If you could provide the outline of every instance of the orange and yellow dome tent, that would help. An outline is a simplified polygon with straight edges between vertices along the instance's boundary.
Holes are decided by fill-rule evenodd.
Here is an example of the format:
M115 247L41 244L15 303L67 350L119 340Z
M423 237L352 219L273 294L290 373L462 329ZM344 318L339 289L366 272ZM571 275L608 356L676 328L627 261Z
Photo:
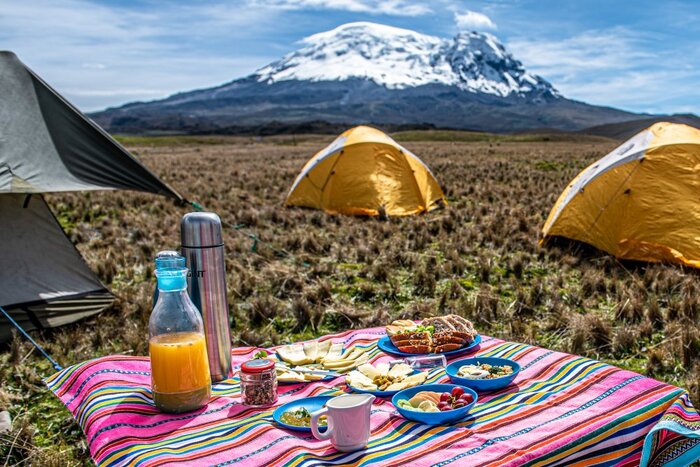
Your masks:
M320 151L309 160L296 179L286 199L286 205L321 209L329 213L376 216L383 214L390 216L400 216L418 214L446 205L445 195L428 167L415 155L395 142L392 138L379 130L365 126L359 126L344 132L328 146Z
M685 125L662 122L655 124L639 133L605 156L582 171L565 189L552 209L543 228L544 240L553 236L559 236L587 243L622 259L657 262L662 261L679 263L700 268L700 130Z

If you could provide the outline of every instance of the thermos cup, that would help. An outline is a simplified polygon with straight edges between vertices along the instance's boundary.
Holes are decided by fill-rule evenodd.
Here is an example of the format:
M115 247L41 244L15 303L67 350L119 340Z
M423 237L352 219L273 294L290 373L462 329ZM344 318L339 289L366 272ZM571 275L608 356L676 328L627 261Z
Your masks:
M212 381L217 382L231 377L231 340L227 298L224 250L221 221L217 214L206 212L193 212L185 215L181 222L181 249L189 269L188 284L188 291L192 301L202 314Z

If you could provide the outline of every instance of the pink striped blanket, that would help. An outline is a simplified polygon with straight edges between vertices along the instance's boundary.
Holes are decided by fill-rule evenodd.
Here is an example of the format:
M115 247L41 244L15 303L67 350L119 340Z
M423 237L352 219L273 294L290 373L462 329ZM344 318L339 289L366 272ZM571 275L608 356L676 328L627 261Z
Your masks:
M508 357L517 360L523 369L511 386L490 394L481 394L470 418L451 426L427 426L402 419L388 400L377 399L372 409L370 442L366 449L351 453L339 453L326 441L316 441L310 434L278 428L272 420L272 409L254 409L240 405L238 379L234 378L215 385L211 402L203 410L179 415L159 414L151 400L149 358L112 355L71 366L48 378L45 383L67 407L85 432L92 457L98 465L184 465L301 466L324 465L501 466L686 465L700 457L700 417L682 389L627 371L589 359L483 336L481 346L471 355ZM339 394L347 390L342 377L325 382L279 386L279 404L309 396ZM369 349L372 362L396 359L378 350L375 342L385 334L382 327L348 332L321 338ZM239 347L232 352L236 368L257 350ZM443 369L431 372L430 382L448 381Z

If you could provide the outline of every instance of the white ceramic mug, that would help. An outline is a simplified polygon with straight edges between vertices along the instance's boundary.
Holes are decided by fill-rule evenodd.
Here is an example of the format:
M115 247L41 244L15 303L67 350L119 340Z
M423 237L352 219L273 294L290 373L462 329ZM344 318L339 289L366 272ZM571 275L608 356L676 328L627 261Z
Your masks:
M337 450L345 452L358 450L367 446L370 433L370 416L372 403L376 397L368 394L345 394L329 400L325 407L311 415L310 427L314 437L320 440L330 439L332 444ZM318 421L323 414L327 416L327 428L325 432L319 432Z

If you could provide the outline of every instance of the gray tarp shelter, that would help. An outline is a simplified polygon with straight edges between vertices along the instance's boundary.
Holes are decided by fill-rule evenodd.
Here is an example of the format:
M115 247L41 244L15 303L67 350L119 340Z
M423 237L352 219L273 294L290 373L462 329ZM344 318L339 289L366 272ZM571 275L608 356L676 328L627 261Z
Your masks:
M111 304L114 298L89 268L66 235L46 204L41 193L73 191L125 189L149 192L170 197L179 202L185 202L184 198L151 172L103 130L69 103L19 60L13 53L0 51L0 305L27 330L63 325L100 312ZM11 335L11 324L0 314L0 343Z

